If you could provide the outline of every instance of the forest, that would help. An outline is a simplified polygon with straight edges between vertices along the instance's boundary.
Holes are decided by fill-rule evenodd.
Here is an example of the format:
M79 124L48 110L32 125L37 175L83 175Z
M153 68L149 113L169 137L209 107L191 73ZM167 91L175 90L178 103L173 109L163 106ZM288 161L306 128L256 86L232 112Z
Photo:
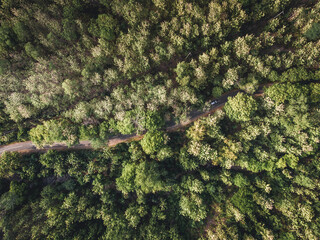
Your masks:
M0 147L16 142L32 141L39 149L57 142L72 146L83 140L91 141L92 150L50 150L44 153L23 154L18 152L5 152L0 157L0 239L75 239L226 240L230 239L259 240L286 240L305 239L316 240L320 238L320 54L320 2L316 0L67 0L2 0L0 4ZM189 119L192 111L207 112L213 100L221 101L223 96L239 90L237 94L227 98L224 106L186 126L168 132L168 127ZM108 147L108 140L115 136L125 136L129 134L144 134L143 139Z

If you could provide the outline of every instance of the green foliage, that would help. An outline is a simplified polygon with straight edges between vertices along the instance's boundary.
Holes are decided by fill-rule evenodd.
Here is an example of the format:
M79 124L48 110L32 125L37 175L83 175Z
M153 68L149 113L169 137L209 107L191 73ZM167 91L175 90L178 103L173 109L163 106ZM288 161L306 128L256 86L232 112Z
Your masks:
M145 120L145 129L153 131L151 130L161 129L165 124L164 119L163 121L162 115L158 112L154 112L148 111L150 112L147 112Z
M310 131L318 121L310 121L298 135L286 130L290 125L299 123L291 118L306 112L304 105L291 101L284 102L283 119L278 117L268 99L261 99L260 110L250 123L242 123L242 133L222 134L228 131L222 110L199 121L207 130L202 133L200 141L194 142L194 137L188 138L184 132L179 138L173 135L173 139L182 139L192 144L176 141L171 144L172 155L160 162L142 152L143 144L133 143L102 151L89 151L62 153L51 151L41 155L15 158L4 155L2 177L6 180L1 187L0 207L3 214L0 227L4 233L16 236L40 236L44 238L76 236L80 238L91 236L96 239L103 235L106 239L122 238L165 239L191 239L195 236L199 237L199 229L206 227L203 238L212 235L213 230L223 236L231 236L233 240L240 233L258 238L263 234L272 235L276 238L282 239L287 237L279 229L291 230L293 240L299 236L320 236L316 230L309 232L292 230L292 226L296 229L302 225L309 229L316 229L319 212L317 208L319 157L315 152L310 152L308 138L304 133L310 134L311 138L319 138L319 133ZM109 127L106 122L99 126L81 127L82 135L95 137ZM209 156L215 166L202 160L208 148L218 153ZM15 225L20 216L21 229ZM156 135L160 131L154 130L149 137ZM286 136L287 142L281 141L281 136ZM163 144L161 149L169 147ZM289 152L298 152L298 156ZM269 117L262 118L262 113ZM302 202L300 198L309 199ZM267 227L261 223L268 223Z
M299 82L313 79L313 74L312 74L307 71L302 67L298 68L292 68L287 71L283 72L281 76L280 77L280 81L283 82L287 83L288 82Z
M163 175L167 173L161 171L156 163L149 163L145 161L138 164L126 164L123 169L120 177L116 179L117 189L118 189L125 194L136 191L136 192L141 193L141 192L146 194L151 193L156 193L154 192L165 190L165 182L161 179Z
M319 102L320 100L320 84L318 83L314 83L310 84L310 91L311 89L310 97L312 102Z
M123 167L122 172L120 177L116 179L117 189L124 193L125 194L131 192L135 190L135 184L134 182L136 170L136 165L134 164L127 164Z
M138 205L133 205L128 208L127 208L125 212L125 216L128 221L130 226L136 228L141 220L141 216L142 217L147 214L147 213L143 207Z
M31 7L23 1L6 0L2 5L2 15L0 31L0 89L0 105L4 104L3 110L15 122L56 119L63 117L83 125L109 120L113 131L126 134L148 130L159 124L159 129L163 122L156 115L169 122L179 118L194 109L198 109L212 97L217 98L227 90L239 88L251 94L268 79L272 81L290 82L309 81L316 77L313 70L317 67L318 49L316 41L303 41L301 30L313 29L319 21L317 17L317 7L312 4L292 8L288 1L259 2L255 1L198 2L177 1L170 3L160 0L147 3L139 1L119 2L96 1L92 3L83 0L57 1L49 0L47 8L39 1L34 1ZM285 18L281 12L287 7L288 12L293 11L290 18ZM101 145L102 140L96 139L97 145ZM5 124L10 124L10 119L6 119ZM262 17L265 21L255 22Z
M71 79L66 79L62 84L62 88L63 88L65 93L72 99L78 96L79 94L79 89L80 91L78 83L75 81L69 80Z
M73 41L77 40L78 37L75 24L72 20L66 19L64 19L63 22L63 30L62 35L65 39L69 41Z
M80 139L87 140L91 140L95 139L99 137L99 130L98 126L94 126L92 125L84 126L85 125L81 126L79 130L80 134Z
M284 168L288 165L290 168L295 169L298 163L299 160L300 159L292 154L287 154L285 155L281 158L280 158L278 163L277 164L279 168Z
M23 43L28 41L30 39L30 35L29 31L24 23L19 21L20 22L15 23L13 27L13 30L16 35L18 39L18 41Z
M191 193L193 194L191 194L187 196L182 196L179 203L180 207L180 213L185 216L188 217L197 222L202 220L206 218L207 214L207 209L205 204L204 204L202 199L198 195Z
M80 134L80 136L79 138L84 140L88 140L90 141L92 146L96 149L104 147L107 145L109 136L110 134L109 127L109 123L106 121L103 122L97 126L89 125L85 126L81 126L79 130Z
M239 88L243 90L247 93L252 94L258 89L259 82L261 81L259 77L259 76L253 74L249 74L247 78L240 81Z
M31 129L29 133L31 141L35 144L40 147L47 144L49 145L54 143L55 142L64 142L69 146L76 144L79 141L78 136L78 129L76 125L73 125L69 122L65 120L60 121L54 120L49 120L51 121L46 121L42 124L44 125L39 125L35 128Z
M212 95L214 98L218 98L219 97L224 93L223 88L219 87L214 87L212 91Z
M99 28L100 33L100 37L110 41L114 40L118 31L118 25L116 20L111 16L107 14L100 14L99 16L98 14L97 24ZM95 31L94 29L93 31Z
M14 43L12 37L12 31L9 26L6 22L2 22L0 28L0 55L6 55L7 51L12 48L14 47Z
M250 185L250 183L247 178L247 177L242 174L236 174L236 176L234 178L234 184L240 188L242 188L246 186Z
M184 169L187 170L193 170L197 169L199 165L199 161L195 158L191 156L188 152L188 151L187 147L182 147L184 148L181 148L179 156L179 162Z
M316 187L312 179L308 177L303 174L300 174L294 178L293 182L301 186L303 186L310 189L315 189Z
M28 42L29 43L26 43L24 47L26 54L36 60L40 57L40 54L38 50L32 43Z
M154 130L152 131L148 131L145 135L143 139L141 141L141 145L145 153L149 154L153 154L160 150L164 145L165 143L165 137L163 132L158 130Z
M165 187L166 185L162 178L165 173L166 172L161 172L159 168L157 163L153 162L152 163L142 162L137 166L136 171L135 185L143 192L147 194L150 193L156 193L154 192L166 190Z
M300 86L293 84L288 83L284 84L274 84L265 90L265 94L277 103L283 103L291 99L296 99L301 96L303 95L307 96L308 89L304 87L298 87Z
M12 177L17 170L20 169L21 165L21 157L19 153L15 152L5 152L1 155L0 160L0 177L3 178L7 178Z
M50 150L48 152L42 155L41 156L39 160L40 163L44 166L47 171L51 169L59 176L62 176L66 171L63 156L59 154L56 151Z
M195 122L194 123L192 127L188 129L187 134L187 136L191 139L195 141L199 141L203 140L204 137L206 132L206 127L204 123L204 121L199 120Z
M117 129L120 133L125 134L129 134L133 133L134 129L135 129L134 126L131 121L130 118L125 118L124 120L117 122Z
M189 85L190 80L193 74L192 73L192 69L189 63L187 63L183 61L178 63L176 68L175 71L177 75L176 80L181 86L185 86Z
M65 141L69 146L81 139L89 140L97 150L85 150L26 155L2 153L0 161L0 238L9 239L249 239L320 239L319 182L319 91L319 27L320 5L315 1L263 0L187 1L65 0L31 1L3 0L0 6L1 17L0 36L0 118L1 144L17 140L32 140L39 146ZM166 126L180 119L188 120L209 107L203 104L213 98L218 98L226 91L236 91L236 87L248 94L241 93L229 99L224 108L174 132L164 133ZM137 133L147 132L142 142L120 144L112 148L105 147L109 136ZM263 96L251 96L263 84L268 85ZM25 135L26 129L31 129L29 137Z
M252 213L254 205L252 197L252 194L248 188L241 188L232 196L231 201L234 205L236 207L243 213Z
M5 74L7 71L9 67L9 62L5 59L0 59L0 75Z
M256 100L251 96L246 95L242 93L238 93L235 97L229 97L224 109L225 109L227 115L231 120L236 121L249 121L253 116L258 107Z
M320 37L320 22L314 22L309 29L305 32L305 36L310 40L313 40L314 41L319 39Z

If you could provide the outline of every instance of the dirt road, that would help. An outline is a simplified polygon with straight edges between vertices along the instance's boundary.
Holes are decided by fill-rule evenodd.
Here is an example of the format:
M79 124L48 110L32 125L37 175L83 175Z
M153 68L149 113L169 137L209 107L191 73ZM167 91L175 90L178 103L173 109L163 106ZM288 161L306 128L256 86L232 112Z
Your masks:
M65 143L55 143L49 146L45 146L41 149L37 149L35 145L30 141L25 142L21 142L10 144L11 145L0 146L0 155L7 150L8 152L15 151L24 154L39 152L45 152L50 149L61 150L93 149L89 141L80 141L80 143L69 148ZM217 103L211 106L209 110L205 111L197 111L197 110L190 112L186 121L180 122L179 124L169 123L166 128L167 132L177 131L179 129L186 126L200 118L208 115L220 109L224 106L227 101L228 97L235 96L241 90L234 90L227 93L216 99ZM120 143L141 140L144 135L139 135L134 134L130 135L120 135L111 137L108 141L108 146L113 147ZM263 87L266 85L261 85L257 91L253 96L260 96L263 92Z

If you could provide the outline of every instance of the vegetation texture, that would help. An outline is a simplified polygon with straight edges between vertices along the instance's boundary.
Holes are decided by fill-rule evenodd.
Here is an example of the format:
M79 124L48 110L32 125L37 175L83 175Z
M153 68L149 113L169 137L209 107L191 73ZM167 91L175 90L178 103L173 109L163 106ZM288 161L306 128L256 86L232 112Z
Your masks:
M134 239L138 240L191 239L217 239L273 240L320 239L320 121L320 1L274 0L177 0L171 1L157 0L4 0L0 4L0 144L31 140L39 147L56 142L64 142L69 146L88 139L98 150L55 152L23 156L18 153L3 153L0 158L0 239ZM196 121L190 127L174 132L165 132L164 127L184 119L192 110L207 110L212 100L235 89L242 89L237 95L229 98L223 109ZM146 133L142 140L109 148L105 146L110 136ZM263 96L252 97L260 85L265 87Z

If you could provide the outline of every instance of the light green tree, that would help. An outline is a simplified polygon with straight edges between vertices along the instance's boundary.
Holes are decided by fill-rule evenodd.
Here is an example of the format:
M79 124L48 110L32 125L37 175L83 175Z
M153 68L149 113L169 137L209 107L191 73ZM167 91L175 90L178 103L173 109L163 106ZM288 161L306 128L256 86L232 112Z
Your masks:
M188 217L197 222L203 220L207 215L207 208L203 201L201 197L194 193L184 196L182 196L179 203L180 207L180 213L184 216Z
M164 134L162 131L154 130L152 131L148 131L145 135L143 139L141 141L141 145L146 154L153 154L158 151L163 147L165 143L165 139Z
M258 107L256 100L251 96L249 96L243 93L239 93L234 97L229 97L227 103L226 103L224 108L228 117L232 120L235 121L239 122L244 121L249 121L254 114Z
M176 79L179 84L183 86L187 86L189 83L192 76L192 69L189 63L187 63L183 61L178 63L176 68L175 71L177 74L177 75Z

